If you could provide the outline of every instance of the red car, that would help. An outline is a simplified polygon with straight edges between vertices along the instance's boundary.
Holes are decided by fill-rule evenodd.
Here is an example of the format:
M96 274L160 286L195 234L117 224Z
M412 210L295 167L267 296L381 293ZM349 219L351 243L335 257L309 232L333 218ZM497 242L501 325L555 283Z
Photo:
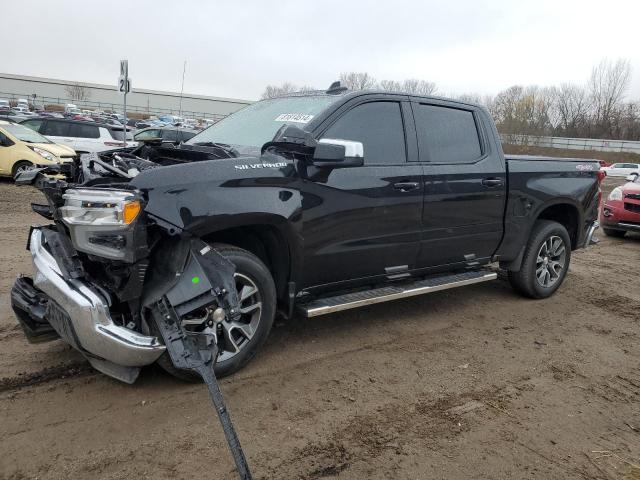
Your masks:
M614 188L609 195L606 201L603 203L601 215L603 231L608 236L617 237L621 238L628 232L640 232L640 177L621 186Z

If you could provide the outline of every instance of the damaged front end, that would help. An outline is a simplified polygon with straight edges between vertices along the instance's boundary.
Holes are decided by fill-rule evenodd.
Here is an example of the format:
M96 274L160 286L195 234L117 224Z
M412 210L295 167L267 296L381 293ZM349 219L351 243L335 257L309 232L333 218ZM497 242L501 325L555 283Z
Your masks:
M145 212L146 195L128 183L139 172L159 165L123 151L103 155L85 155L75 164L35 169L22 173L16 182L20 184L33 184L45 194L48 205L33 205L33 210L54 223L31 228L28 245L33 260L34 276L17 278L11 293L13 309L29 341L38 342L61 338L83 354L96 370L128 383L135 382L141 367L152 363L165 353L169 339L163 326L169 320L179 331L197 339L197 345L210 345L218 341L219 321L233 318L239 306L234 283L234 266L204 242L176 229L170 231Z

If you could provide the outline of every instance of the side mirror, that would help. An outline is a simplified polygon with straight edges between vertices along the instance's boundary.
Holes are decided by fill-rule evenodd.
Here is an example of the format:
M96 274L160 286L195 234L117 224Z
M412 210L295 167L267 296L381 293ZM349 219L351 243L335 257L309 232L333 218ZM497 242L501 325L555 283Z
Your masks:
M319 140L314 152L313 159L313 165L320 167L325 167L338 168L362 166L364 161L364 148L361 142L337 139L327 139Z

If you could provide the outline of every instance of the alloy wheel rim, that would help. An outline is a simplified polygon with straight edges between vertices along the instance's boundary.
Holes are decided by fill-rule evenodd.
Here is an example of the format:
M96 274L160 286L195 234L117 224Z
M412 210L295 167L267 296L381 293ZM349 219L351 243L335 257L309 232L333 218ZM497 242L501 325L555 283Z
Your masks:
M236 272L234 276L239 302L240 317L232 322L226 318L221 322L222 331L224 336L223 347L219 354L218 361L223 361L228 360L236 355L246 348L255 334L261 321L262 311L262 296L260 291L255 282L246 275Z
M20 173L24 172L30 169L31 167L27 165L20 165L16 170L16 176Z
M566 265L566 246L564 241L560 236L553 235L546 239L541 246L538 252L536 260L536 280L540 286L548 288L554 285L558 282L562 275Z

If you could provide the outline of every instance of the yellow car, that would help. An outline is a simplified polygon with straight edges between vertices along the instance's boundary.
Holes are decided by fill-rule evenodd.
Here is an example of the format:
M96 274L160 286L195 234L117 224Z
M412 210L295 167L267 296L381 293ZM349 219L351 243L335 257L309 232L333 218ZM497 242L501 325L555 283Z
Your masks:
M38 133L24 126L6 121L0 121L0 176L10 176L14 178L20 172L28 169L35 165L50 165L63 162L70 162L77 154L72 148L54 143Z

